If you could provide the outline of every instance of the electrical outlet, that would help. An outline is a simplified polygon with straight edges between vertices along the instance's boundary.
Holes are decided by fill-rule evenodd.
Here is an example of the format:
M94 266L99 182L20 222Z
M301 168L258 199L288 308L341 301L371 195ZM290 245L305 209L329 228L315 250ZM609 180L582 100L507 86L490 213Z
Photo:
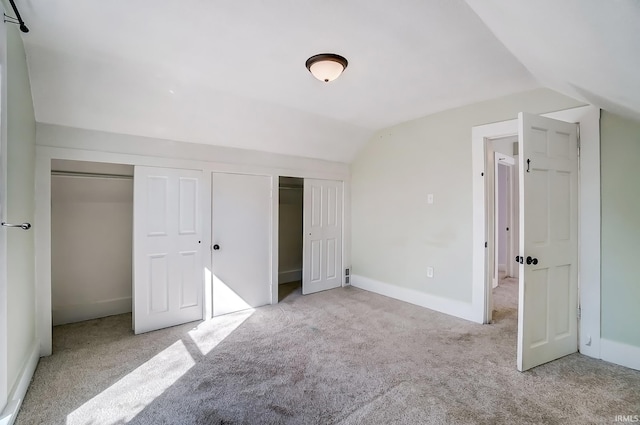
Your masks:
M427 277L429 278L433 278L434 276L434 268L430 266L428 267L427 268Z

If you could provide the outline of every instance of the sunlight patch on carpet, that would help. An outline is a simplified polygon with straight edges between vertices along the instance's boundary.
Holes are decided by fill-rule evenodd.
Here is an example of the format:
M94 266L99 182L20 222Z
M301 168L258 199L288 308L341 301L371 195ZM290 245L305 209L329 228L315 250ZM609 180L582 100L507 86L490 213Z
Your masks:
M66 425L99 424L109 425L125 423L130 421L150 404L189 370L196 363L181 340L176 342L146 362L105 390L85 403L67 416Z
M249 309L238 312L216 317L200 324L194 329L188 332L189 335L200 351L202 355L206 355L232 333L254 313L255 309Z

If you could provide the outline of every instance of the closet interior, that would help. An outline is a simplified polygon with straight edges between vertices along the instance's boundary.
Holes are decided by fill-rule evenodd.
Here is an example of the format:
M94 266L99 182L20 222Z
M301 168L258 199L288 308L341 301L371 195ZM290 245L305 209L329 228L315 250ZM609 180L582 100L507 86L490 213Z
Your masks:
M83 321L132 311L132 237L133 215L133 166L128 165L62 160L52 160L51 185L51 252L52 320L54 325Z
M296 290L301 292L303 257L303 205L304 179L291 177L279 177L279 227L278 262L279 270L278 277L279 301Z

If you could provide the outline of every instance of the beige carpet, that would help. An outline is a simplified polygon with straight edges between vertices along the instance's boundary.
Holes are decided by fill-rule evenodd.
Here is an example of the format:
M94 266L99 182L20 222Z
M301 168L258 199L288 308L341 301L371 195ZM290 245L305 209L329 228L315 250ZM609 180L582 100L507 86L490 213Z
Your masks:
M122 315L54 328L54 355L41 360L17 421L18 425L51 424L77 425L120 424L555 424L614 423L615 415L640 415L640 373L576 354L520 374L515 368L516 290L512 281L496 289L494 325L478 325L350 287L302 297L298 289L277 305L220 317L208 322L185 325L134 337L130 330L130 315Z

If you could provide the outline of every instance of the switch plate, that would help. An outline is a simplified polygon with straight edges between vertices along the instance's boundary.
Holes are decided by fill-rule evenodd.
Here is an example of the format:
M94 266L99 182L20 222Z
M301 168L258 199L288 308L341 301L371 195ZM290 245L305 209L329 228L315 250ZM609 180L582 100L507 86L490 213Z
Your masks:
M434 195L432 194L428 194L427 197L427 203L429 204L433 204L434 202Z
M427 267L427 277L429 278L433 278L434 276L434 268L430 266L431 267Z

